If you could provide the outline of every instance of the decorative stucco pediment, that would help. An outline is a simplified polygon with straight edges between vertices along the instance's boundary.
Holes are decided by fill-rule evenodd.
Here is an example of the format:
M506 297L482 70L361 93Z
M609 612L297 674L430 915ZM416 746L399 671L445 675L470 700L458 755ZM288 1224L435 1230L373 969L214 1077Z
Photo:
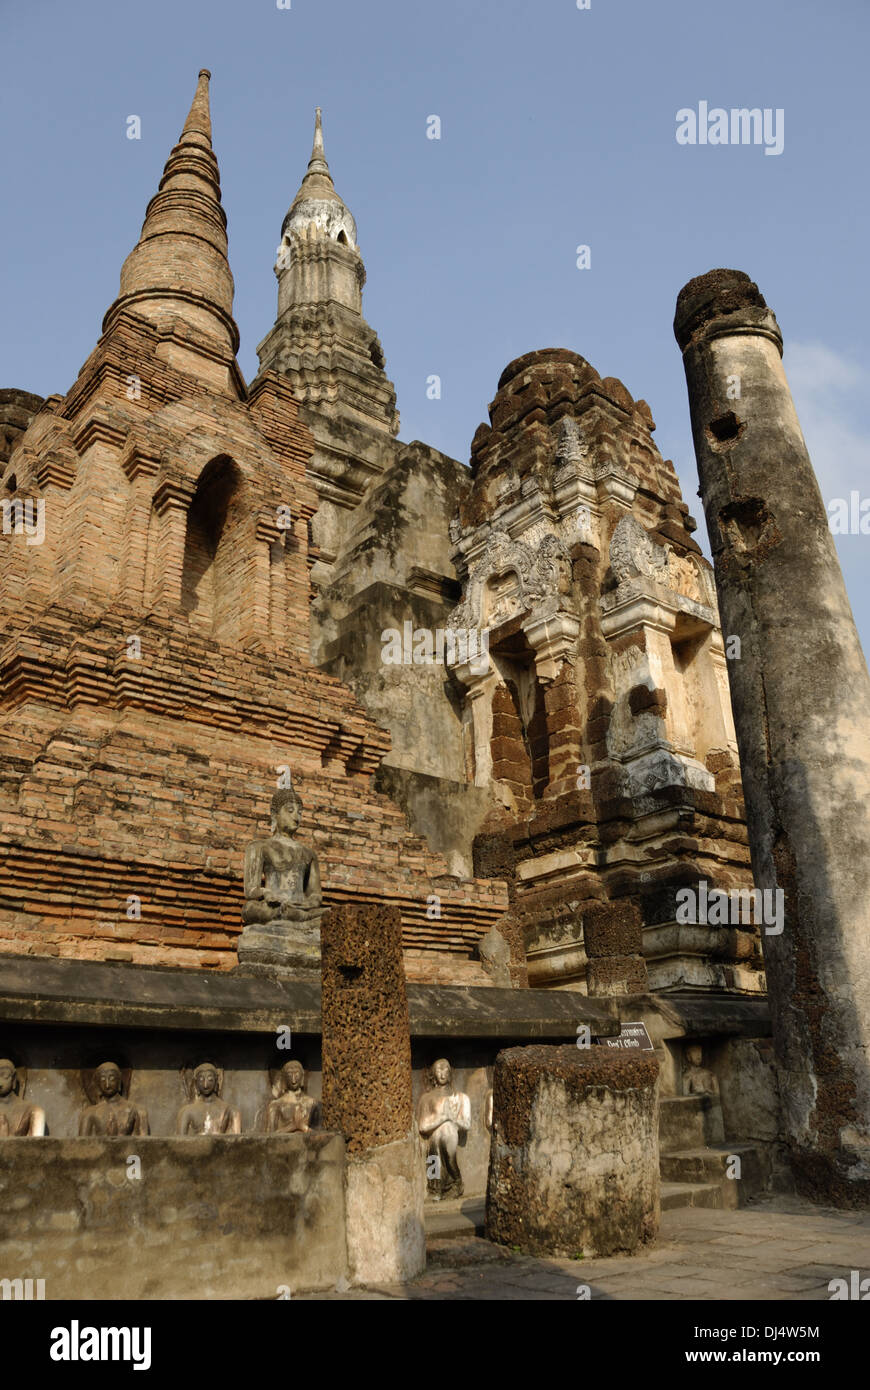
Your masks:
M685 618L709 627L718 627L718 612L712 574L700 558L693 556L682 557L671 547L655 543L637 519L628 514L618 523L611 540L609 558L616 587L600 596L604 635L611 638L640 621L662 623L673 627Z
M648 578L663 584L669 584L669 547L661 546L654 542L637 519L630 515L622 518L616 527L611 540L609 553L611 568L618 583L639 578Z
M555 534L546 535L535 550L523 542L515 541L504 531L494 531L469 571L463 600L450 615L449 623L452 627L492 629L517 616L528 614L533 608L545 600L569 592L571 570L569 553Z

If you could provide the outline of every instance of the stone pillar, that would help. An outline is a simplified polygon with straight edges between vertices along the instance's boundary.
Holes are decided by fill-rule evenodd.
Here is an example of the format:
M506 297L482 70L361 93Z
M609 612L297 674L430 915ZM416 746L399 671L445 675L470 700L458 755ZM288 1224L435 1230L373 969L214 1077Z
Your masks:
M784 930L767 923L762 931L786 1130L799 1189L808 1195L847 1205L870 1201L870 683L820 493L782 368L782 333L756 286L742 271L716 270L689 282L679 294L674 329L684 356L700 482L713 554L724 638L739 636L742 654L728 663L756 885L784 893Z
M533 1254L568 1256L607 1256L618 1253L630 1254L657 1237L660 1209L658 1122L658 1061L652 1054L541 1045L509 1049L498 1054L494 1072L493 1123L486 1205L486 1234L490 1240Z
M364 1284L411 1279L426 1266L423 1214L425 1172L413 1118L410 1031L401 943L400 908L363 904L345 904L325 913L321 928L322 969L323 1127L344 1133L347 1151L347 1226L348 1256L353 1282Z
M590 996L613 996L645 993L648 989L647 969L642 952L643 926L640 908L627 899L595 905L583 912L584 944L587 956L587 991Z

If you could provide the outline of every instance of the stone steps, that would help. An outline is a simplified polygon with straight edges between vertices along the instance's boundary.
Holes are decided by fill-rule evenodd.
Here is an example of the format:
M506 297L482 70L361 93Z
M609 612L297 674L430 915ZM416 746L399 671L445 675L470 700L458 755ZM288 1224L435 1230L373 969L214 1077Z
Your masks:
M710 1183L694 1184L663 1182L661 1186L661 1211L665 1211L690 1207L722 1209L722 1191L719 1185Z
M426 1204L424 1218L427 1240L460 1240L483 1235L485 1218L485 1196L468 1198L454 1199L436 1204Z
M764 1185L767 1176L759 1149L750 1143L726 1145L660 1153L660 1169L663 1182L694 1183L721 1181L733 1182L738 1179L727 1178L728 1169L736 1167L728 1159L739 1159L739 1181L750 1184L757 1189Z
M766 1149L750 1143L725 1142L721 1106L717 1098L707 1095L663 1097L660 1106L660 1171L662 1183L662 1210L690 1207L733 1209L744 1205L753 1197L766 1189L770 1180L770 1158ZM728 1160L739 1159L739 1177L727 1176L735 1165Z

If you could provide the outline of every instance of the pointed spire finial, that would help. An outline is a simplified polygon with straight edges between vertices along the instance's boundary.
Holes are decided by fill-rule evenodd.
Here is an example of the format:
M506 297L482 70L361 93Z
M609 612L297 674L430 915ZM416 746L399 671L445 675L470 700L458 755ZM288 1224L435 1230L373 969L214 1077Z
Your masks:
M332 183L331 176L325 155L323 137L321 108L317 106L315 116L315 127L311 158L308 164L308 174L322 174Z
M196 134L203 135L211 148L212 129L211 127L208 83L212 73L204 68L199 71L197 85L192 104L183 128L179 143L187 143L186 138Z

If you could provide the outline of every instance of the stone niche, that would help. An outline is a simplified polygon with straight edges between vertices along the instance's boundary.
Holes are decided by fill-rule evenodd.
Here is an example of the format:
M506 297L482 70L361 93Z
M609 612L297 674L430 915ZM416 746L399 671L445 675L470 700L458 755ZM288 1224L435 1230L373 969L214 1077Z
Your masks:
M347 1272L344 1209L345 1143L339 1134L320 1132L266 1136L234 1136L10 1139L0 1143L0 1242L5 1258L4 1272L23 1270L28 1278L45 1279L45 1298L126 1300L277 1299L301 1289L332 1288Z
M417 1044L414 1048L413 1096L415 1113L420 1096L430 1087L429 1070L433 1062L443 1056L450 1062L454 1089L469 1096L471 1112L471 1126L461 1138L457 1157L463 1181L465 1197L480 1197L485 1193L489 1160L490 1135L486 1122L487 1098L491 1092L496 1048L477 1045L468 1042L444 1040L430 1044ZM419 1159L421 1168L425 1167L427 1148L426 1141L419 1139Z
M300 1061L306 1073L306 1091L317 1102L321 1094L319 1039L292 1034L292 1050L279 1051L275 1044L276 1035L244 1038L214 1033L121 1029L105 1034L84 1028L5 1028L1 1052L27 1067L27 1099L45 1110L47 1136L60 1140L77 1137L80 1113L88 1101L81 1074L105 1061L116 1061L125 1076L125 1093L136 1107L147 1112L151 1137L175 1137L179 1110L191 1099L185 1083L194 1067L208 1060L221 1071L221 1099L240 1112L242 1135L258 1134L265 1109L275 1097L274 1088L281 1065L292 1057Z
M80 1111L86 1102L80 1078L79 1059L85 1057L90 1064L117 1058L126 1072L131 1069L130 1100L147 1112L152 1137L175 1138L178 1111L187 1100L181 1072L205 1059L212 1059L222 1072L221 1099L240 1110L242 1135L256 1137L261 1117L274 1095L272 1088L280 1065L291 1056L304 1065L306 1091L318 1104L322 1097L322 1068L319 1036L293 1034L292 1051L278 1052L267 1037L248 1041L210 1036L169 1038L139 1033L124 1034L107 1046L95 1045L82 1029L39 1035L28 1029L22 1042L20 1034L3 1044L16 1060L23 1059L28 1071L27 1099L45 1110L48 1137L70 1141L77 1136ZM414 1038L412 1049L413 1106L427 1087L429 1067L441 1055L450 1059L456 1088L470 1096L472 1125L460 1149L459 1159L467 1197L481 1197L486 1189L490 1136L485 1121L486 1097L492 1086L495 1058L501 1043L498 1039ZM419 1167L425 1169L425 1143L419 1142ZM573 1020L566 1021L565 1032L574 1032ZM0 1140L0 1150L11 1141ZM44 1141L31 1139L31 1146Z

